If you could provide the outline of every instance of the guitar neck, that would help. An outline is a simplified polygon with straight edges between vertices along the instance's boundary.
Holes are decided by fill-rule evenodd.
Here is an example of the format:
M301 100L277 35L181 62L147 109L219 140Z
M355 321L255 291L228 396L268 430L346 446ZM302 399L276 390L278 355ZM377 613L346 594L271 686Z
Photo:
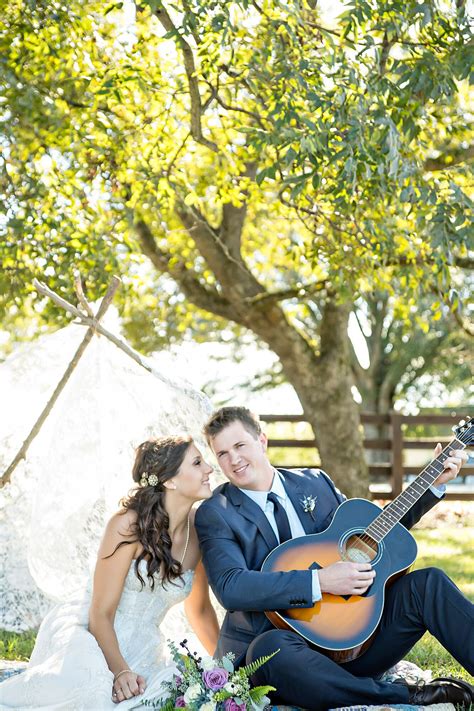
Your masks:
M444 463L448 457L450 451L457 450L463 450L467 445L456 438L447 445L439 455L428 464L411 484L388 505L367 528L365 532L367 534L377 542L381 541L414 505L436 480L444 470Z

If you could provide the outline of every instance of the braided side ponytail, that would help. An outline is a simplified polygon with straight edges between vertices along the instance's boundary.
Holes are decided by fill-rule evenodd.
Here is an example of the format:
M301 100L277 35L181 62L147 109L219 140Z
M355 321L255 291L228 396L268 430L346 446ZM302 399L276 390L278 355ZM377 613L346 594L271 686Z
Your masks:
M136 488L132 489L128 496L120 501L124 511L135 511L137 516L131 535L133 540L120 542L111 555L123 545L140 542L143 548L135 563L135 572L143 587L145 582L139 571L140 560L147 559L147 575L151 588L154 589L155 580L154 575L161 574L162 584L173 581L182 575L182 566L171 554L172 541L169 532L169 517L164 505L165 488L164 483L175 476L180 468L191 442L191 438L175 437L166 437L146 441L138 446L132 471L133 481L143 483Z

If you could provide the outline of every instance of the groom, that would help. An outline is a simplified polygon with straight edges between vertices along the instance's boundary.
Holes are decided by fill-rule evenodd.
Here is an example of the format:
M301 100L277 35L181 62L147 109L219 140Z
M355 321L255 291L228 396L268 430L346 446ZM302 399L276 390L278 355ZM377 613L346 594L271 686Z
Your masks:
M271 550L284 540L323 531L330 523L338 506L345 498L322 470L275 470L267 456L267 440L258 421L247 408L225 407L217 411L206 424L204 432L222 470L229 482L217 487L212 496L198 508L195 521L207 574L216 597L227 611L220 635L217 654L236 653L236 664L247 663L280 649L273 658L259 669L254 680L257 684L268 684L278 688L273 701L318 710L353 705L389 703L426 705L447 702L468 704L474 701L474 689L470 685L438 682L421 687L379 681L380 675L403 657L428 629L472 675L474 671L474 607L443 572L434 568L419 570L401 577L388 588L383 616L372 646L356 660L340 665L314 649L295 632L274 629L264 614L265 610L308 608L321 598L321 592L336 594L364 594L376 574L368 563L338 562L316 571L261 572L262 563ZM446 460L444 472L401 521L409 529L439 500L446 482L455 477L466 458L465 452L456 452ZM309 496L316 500L312 517L302 506L302 499Z

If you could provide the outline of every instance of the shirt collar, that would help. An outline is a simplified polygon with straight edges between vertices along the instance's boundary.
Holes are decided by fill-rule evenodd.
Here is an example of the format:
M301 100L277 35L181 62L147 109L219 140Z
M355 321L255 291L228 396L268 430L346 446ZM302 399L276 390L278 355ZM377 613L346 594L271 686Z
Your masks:
M275 468L272 486L269 492L250 490L242 488L241 491L251 499L264 511L266 505L268 493L272 492L275 493L282 502L286 502L287 496L283 483L281 474Z

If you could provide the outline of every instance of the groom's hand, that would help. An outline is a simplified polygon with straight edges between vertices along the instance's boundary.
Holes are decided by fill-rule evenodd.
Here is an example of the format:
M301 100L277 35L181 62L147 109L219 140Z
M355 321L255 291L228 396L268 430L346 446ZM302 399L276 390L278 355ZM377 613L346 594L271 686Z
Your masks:
M358 563L343 561L340 561L318 570L318 574L321 592L329 593L337 595L359 595L364 594L375 578L375 572L369 563Z
M434 482L434 486L445 484L457 477L462 466L465 465L468 459L468 453L464 450L459 450L453 449L448 452L449 456L445 461L443 465L444 469L442 473ZM442 452L442 447L441 443L438 443L434 451L434 459Z

